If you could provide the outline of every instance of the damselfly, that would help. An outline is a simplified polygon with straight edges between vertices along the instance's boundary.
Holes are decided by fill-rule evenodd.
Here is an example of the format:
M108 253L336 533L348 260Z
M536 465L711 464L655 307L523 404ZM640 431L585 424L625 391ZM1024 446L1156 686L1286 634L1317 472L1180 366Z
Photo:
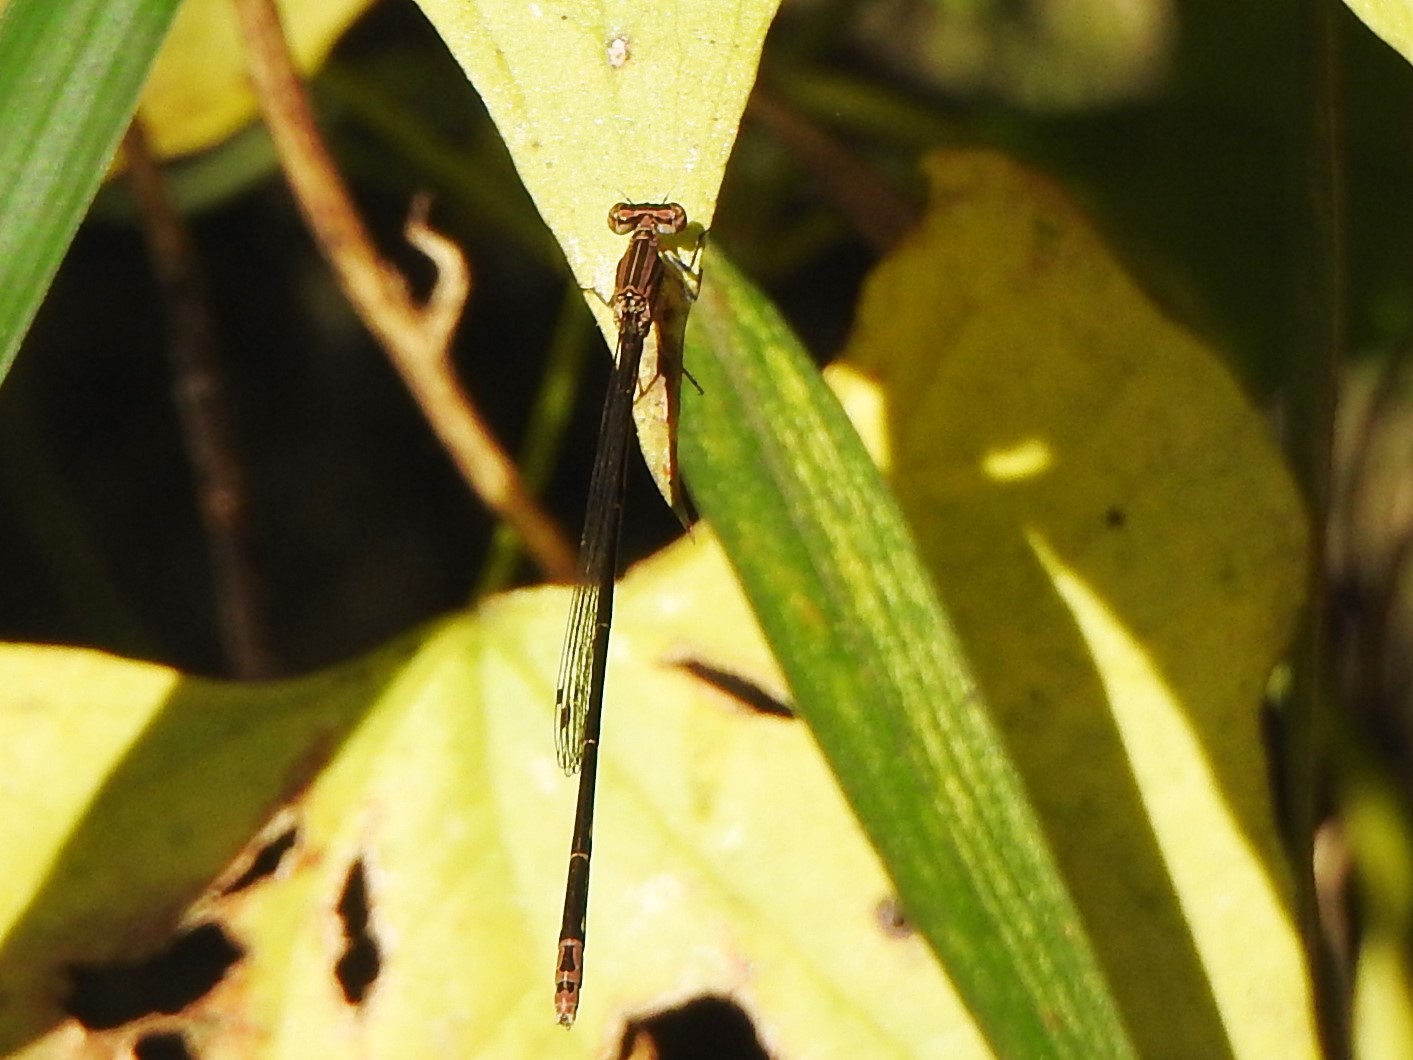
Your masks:
M556 707L556 745L558 761L568 775L581 770L556 970L556 1010L560 1024L572 1025L577 1011L582 980L597 762L623 500L623 485L642 350L653 324L662 275L660 237L683 232L688 222L680 204L618 204L610 210L608 220L614 233L630 235L628 247L619 263L611 303L618 328L616 361L602 415L598 446L591 474L586 517L558 679Z

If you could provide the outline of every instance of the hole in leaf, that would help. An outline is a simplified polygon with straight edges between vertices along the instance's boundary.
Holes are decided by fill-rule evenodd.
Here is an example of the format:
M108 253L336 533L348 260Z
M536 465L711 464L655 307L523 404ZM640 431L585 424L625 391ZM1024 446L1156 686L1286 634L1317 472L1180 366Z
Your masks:
M620 1046L619 1060L626 1060L640 1046L640 1035L648 1035L655 1050L647 1052L661 1060L709 1060L713 1058L729 1057L741 1060L769 1060L769 1055L757 1036L753 1023L745 1010L728 998L720 996L704 996L677 1007L629 1024Z
M145 1035L135 1043L133 1053L135 1060L194 1060L193 1055L188 1048L184 1038L179 1032L158 1032Z
M335 974L347 1003L355 1005L361 1004L379 973L381 965L380 949L370 931L369 900L367 877L362 859L357 859L350 867L337 908L341 920L347 944L335 967Z
M682 669L739 701L751 710L767 716L790 719L794 717L792 708L757 684L738 674L712 666L698 660L690 660L680 663Z
M64 1009L90 1030L111 1029L152 1014L174 1015L212 990L243 953L218 924L208 922L176 937L166 948L144 960L132 962L117 961L99 965L75 965L71 970L71 987Z
M272 876L277 870L284 857L296 844L298 837L297 827L291 826L267 843L258 851L248 867L239 877L224 888L220 893L224 896L228 896L248 888L261 880Z

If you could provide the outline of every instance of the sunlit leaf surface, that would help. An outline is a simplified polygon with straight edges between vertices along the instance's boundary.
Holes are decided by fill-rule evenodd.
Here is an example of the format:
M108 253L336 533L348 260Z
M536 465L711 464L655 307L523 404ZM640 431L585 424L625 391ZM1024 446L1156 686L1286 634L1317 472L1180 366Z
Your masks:
M1372 30L1406 59L1413 63L1413 6L1406 0L1346 0L1347 6Z
M525 3L520 0L418 0L484 101L533 200L558 241L611 348L617 339L610 308L616 267L627 245L607 227L607 211L617 202L675 201L683 205L692 226L675 247L689 261L703 230L710 227L722 179L777 0L642 0L588 5L577 3ZM649 340L640 374L646 392L634 407L643 454L663 496L672 504L677 496L676 457L669 422L676 415L676 373L659 373L655 340Z
M1265 682L1289 635L1304 585L1307 544L1304 513L1266 429L1214 353L1162 315L1111 258L1083 217L1051 184L992 154L937 155L929 165L935 204L921 227L869 280L844 367L882 388L853 401L878 449L1021 769L1143 1056L1304 1056L1316 1053L1305 972L1291 906L1291 885L1274 829L1259 714Z
M182 1033L200 1057L340 1055L474 1056L601 1055L623 1030L623 1020L705 993L726 995L748 1011L771 1050L799 1056L825 1042L861 1056L976 1053L975 1035L942 987L942 975L921 941L889 919L887 883L799 722L758 713L685 671L680 664L703 659L778 693L779 682L708 533L702 532L628 576L615 635L584 1005L572 1035L553 1023L552 969L574 788L554 764L550 688L565 600L563 589L518 593L336 672L289 684L235 686L185 679L163 668L76 650L14 647L0 651L3 788L0 840L13 855L0 888L0 1051L38 1039L32 1055L67 1056L164 1028ZM243 952L219 985L180 1014L89 1036L62 1012L74 968L140 957L168 943L174 917L187 926L214 921ZM380 968L361 1005L348 1003L335 973L349 946L338 908L354 863L361 865ZM268 823L262 842L294 828L295 841L272 874L250 881L251 835Z

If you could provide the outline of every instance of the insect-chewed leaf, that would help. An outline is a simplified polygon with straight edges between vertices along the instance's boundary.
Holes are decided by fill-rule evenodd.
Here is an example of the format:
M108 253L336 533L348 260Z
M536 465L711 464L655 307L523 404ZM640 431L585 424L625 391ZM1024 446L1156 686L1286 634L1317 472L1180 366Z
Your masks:
M704 996L735 1002L773 1053L981 1056L983 1048L924 943L886 910L891 888L801 723L753 709L739 688L780 696L782 684L709 531L702 529L623 579L611 655L584 1002L572 1036L554 1024L552 970L575 788L555 764L552 683L568 592L561 586L509 594L331 672L278 684L230 684L187 678L169 669L74 649L0 645L0 848L8 851L0 892L0 1050L53 1058L114 1052L151 1029L182 1037L193 1056L602 1056L630 1020ZM218 925L230 961L224 975L175 1013L90 1030L65 1017L76 969L135 968L194 924Z

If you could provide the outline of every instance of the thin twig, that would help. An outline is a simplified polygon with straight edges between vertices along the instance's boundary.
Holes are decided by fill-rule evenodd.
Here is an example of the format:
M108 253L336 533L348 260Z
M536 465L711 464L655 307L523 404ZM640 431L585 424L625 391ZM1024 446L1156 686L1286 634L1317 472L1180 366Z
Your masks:
M140 118L132 120L123 143L129 181L142 222L142 229L163 300L168 332L167 349L175 401L210 556L217 620L224 657L233 675L248 679L272 676L276 668L261 605L261 586L251 555L247 519L247 490L203 275L193 241L172 202L163 173L153 156Z
M500 447L454 374L449 345L469 290L469 270L459 248L430 229L415 210L405 236L432 260L438 271L435 286L425 306L417 306L402 275L378 254L318 133L304 88L292 62L273 0L235 0L255 90L296 200L350 302L386 352L469 487L491 508L516 528L530 554L549 578L565 581L573 579L576 555L566 536L525 490L514 464Z

